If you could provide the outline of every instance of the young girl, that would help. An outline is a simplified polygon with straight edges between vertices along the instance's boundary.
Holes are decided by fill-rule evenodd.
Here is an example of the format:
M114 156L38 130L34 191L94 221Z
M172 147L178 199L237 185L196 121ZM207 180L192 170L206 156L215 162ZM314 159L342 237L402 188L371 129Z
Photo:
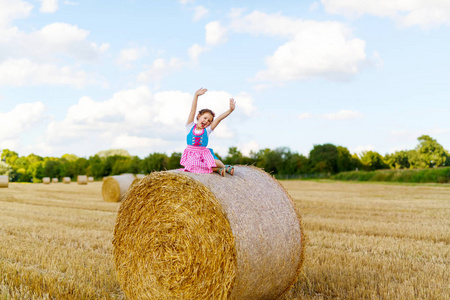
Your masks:
M184 151L181 159L180 164L185 167L185 171L196 173L211 173L214 171L224 176L226 172L232 175L234 174L234 167L229 165L224 165L215 155L212 149L207 148L208 140L210 134L222 120L232 113L235 108L235 102L233 98L230 99L230 108L214 120L215 114L209 109L203 109L198 112L196 125L194 122L195 113L196 113L198 97L206 93L207 89L200 88L195 94L193 100L190 113L187 121L186 128L188 133L187 138L187 147Z

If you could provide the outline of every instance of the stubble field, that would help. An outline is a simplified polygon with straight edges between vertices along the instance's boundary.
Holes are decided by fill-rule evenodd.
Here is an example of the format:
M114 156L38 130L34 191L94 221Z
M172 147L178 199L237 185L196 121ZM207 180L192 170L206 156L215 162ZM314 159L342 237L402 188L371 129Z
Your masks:
M305 263L298 281L287 294L286 299L450 299L450 187L439 185L395 185L301 181L281 181L294 201L302 216L308 240ZM0 189L0 299L125 299L115 276L112 254L112 240L116 214L120 204L104 202L101 195L101 182L95 182L85 186L70 184L10 184L10 188Z

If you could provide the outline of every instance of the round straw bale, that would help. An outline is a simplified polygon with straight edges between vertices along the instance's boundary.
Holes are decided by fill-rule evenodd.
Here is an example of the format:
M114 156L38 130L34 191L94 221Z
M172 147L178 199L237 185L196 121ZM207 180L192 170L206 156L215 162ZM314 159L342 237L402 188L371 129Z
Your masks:
M89 178L88 176L88 181L90 182L94 182L94 177L90 176Z
M59 179L58 181L58 178L52 178L52 183L58 183Z
M80 185L87 185L88 183L87 175L78 175L77 178L77 183Z
M300 218L290 197L279 183L267 173L255 167L236 166L234 176L221 177L217 174L197 174L180 171L153 172L131 187L121 205L117 216L113 241L113 252L118 280L128 299L275 299L282 296L296 280L303 264L304 252L304 237Z
M49 177L46 177L42 178L43 183L46 184L50 184L50 182L51 182Z
M64 177L63 179L63 183L70 184L71 182L71 178L69 177Z
M134 176L138 179L143 179L145 176L145 174L137 174Z
M133 183L135 179L134 174L122 174L124 175L111 176L107 178L103 181L102 188L102 193L104 201L111 202L119 202L122 200L124 195L128 190Z
M9 176L5 175L0 175L0 188L8 188L9 184Z

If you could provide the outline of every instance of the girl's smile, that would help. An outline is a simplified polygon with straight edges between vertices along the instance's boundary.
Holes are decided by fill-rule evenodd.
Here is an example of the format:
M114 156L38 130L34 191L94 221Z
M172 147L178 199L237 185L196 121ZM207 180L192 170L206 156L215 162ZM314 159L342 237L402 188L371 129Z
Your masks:
M209 113L205 113L203 114L198 116L197 119L198 119L197 126L198 129L203 129L209 126L211 123L213 119L213 116Z

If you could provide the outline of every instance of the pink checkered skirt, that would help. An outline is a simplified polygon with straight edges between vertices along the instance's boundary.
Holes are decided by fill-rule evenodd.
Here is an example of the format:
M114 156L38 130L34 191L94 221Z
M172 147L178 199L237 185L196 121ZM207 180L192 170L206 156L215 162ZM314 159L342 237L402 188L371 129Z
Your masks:
M211 173L213 172L212 168L216 166L215 162L210 150L207 147L193 146L188 145L184 151L181 159L180 164L185 167L184 171L188 171L194 173Z

